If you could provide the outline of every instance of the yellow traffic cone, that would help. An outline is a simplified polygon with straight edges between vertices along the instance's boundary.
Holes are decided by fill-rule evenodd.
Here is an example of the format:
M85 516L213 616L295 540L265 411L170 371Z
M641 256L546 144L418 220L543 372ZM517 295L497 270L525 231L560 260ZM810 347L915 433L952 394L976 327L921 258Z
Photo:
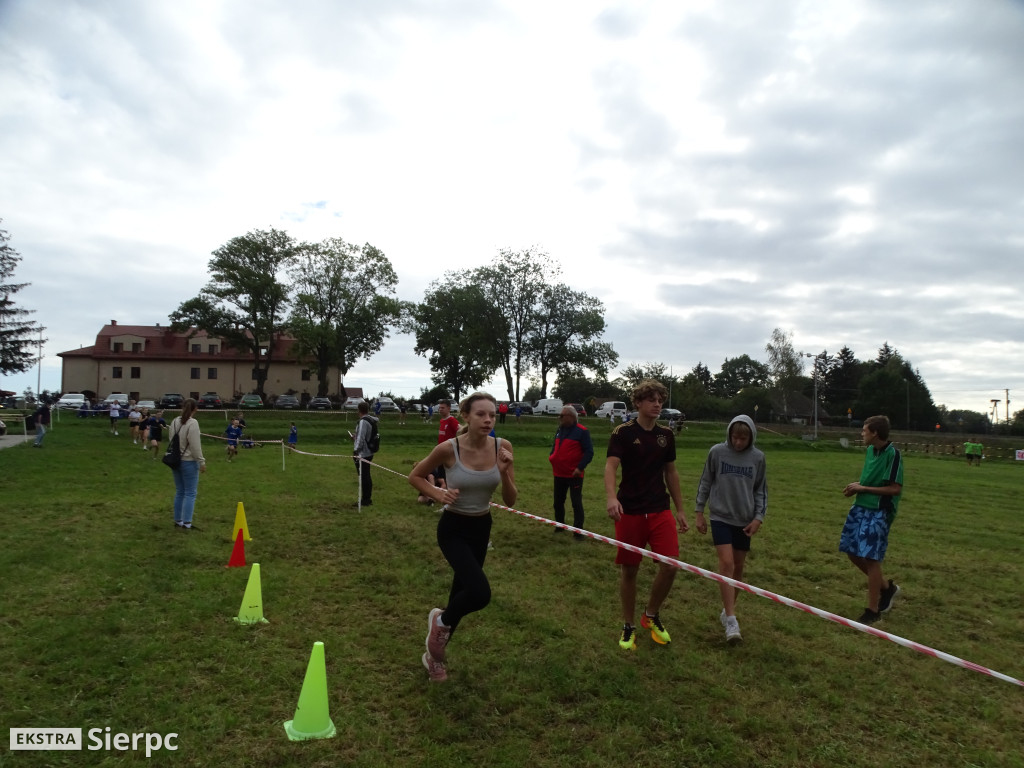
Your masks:
M253 563L238 615L234 620L243 624L269 623L263 614L262 596L260 574L260 567L258 563Z
M248 529L244 508L242 502L237 502L236 514L233 531L231 537L232 541L236 540L239 529L243 531L243 537L244 541L252 541Z
M329 715L324 648L323 643L317 640L314 644L293 720L285 721L284 728L291 741L332 738L336 735L336 729Z

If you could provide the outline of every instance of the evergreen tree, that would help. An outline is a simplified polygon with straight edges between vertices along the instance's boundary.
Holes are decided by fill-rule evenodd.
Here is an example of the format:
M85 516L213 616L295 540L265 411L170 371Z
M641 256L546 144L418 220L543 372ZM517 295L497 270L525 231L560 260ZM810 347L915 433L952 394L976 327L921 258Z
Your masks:
M29 284L13 282L14 271L21 260L20 254L9 245L10 235L4 230L0 229L0 374L20 373L29 369L36 362L36 350L41 343L40 335L45 329L34 321L27 319L35 311L19 308L11 297Z

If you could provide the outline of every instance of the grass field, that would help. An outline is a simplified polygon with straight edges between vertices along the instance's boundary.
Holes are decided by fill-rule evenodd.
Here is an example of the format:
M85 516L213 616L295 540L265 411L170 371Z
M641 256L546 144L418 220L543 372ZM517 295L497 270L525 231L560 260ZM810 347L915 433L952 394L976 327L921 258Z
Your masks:
M642 633L635 654L620 652L616 569L611 545L554 535L549 526L497 511L487 569L494 590L491 606L465 620L449 651L449 683L431 685L420 662L427 611L446 597L451 575L435 544L436 508L421 507L403 477L375 469L374 507L356 511L356 478L343 434L355 424L351 414L249 414L250 432L260 439L285 438L290 419L299 423L299 449L324 456L282 456L279 445L244 451L229 465L219 442L204 440L210 470L201 477L195 522L204 530L188 534L171 527L172 473L99 421L61 417L41 450L21 446L0 451L3 545L0 549L0 727L110 727L113 732L179 733L177 752L137 752L0 752L0 766L71 766L136 763L183 766L744 766L1024 766L1024 689L746 594L737 607L745 641L735 648L724 643L714 582L682 572L661 613L674 643L660 648ZM1018 678L1024 678L1024 541L1020 517L1024 467L1007 460L970 470L959 458L907 455L906 490L891 540L887 572L904 590L879 628ZM746 569L749 583L848 617L858 617L865 604L865 581L836 549L848 503L840 489L859 475L862 451L840 448L836 432L815 443L763 432L759 444L768 456L770 509ZM514 443L520 510L551 518L548 450L555 420L532 419L499 432ZM281 723L292 718L314 641L325 643L330 713L339 733L332 740L289 742ZM260 562L266 624L243 626L235 623L250 568L227 568L237 502L243 502L252 539L245 548L248 563ZM411 420L405 427L385 419L378 463L404 475L435 441L436 427ZM693 425L680 437L679 468L689 513L706 450L724 437L724 425ZM584 485L588 529L611 537L600 477L608 425L591 421L598 457ZM692 531L682 538L681 560L712 570L716 561L710 541ZM222 433L223 414L200 415L204 433ZM655 565L645 562L639 583L645 596Z

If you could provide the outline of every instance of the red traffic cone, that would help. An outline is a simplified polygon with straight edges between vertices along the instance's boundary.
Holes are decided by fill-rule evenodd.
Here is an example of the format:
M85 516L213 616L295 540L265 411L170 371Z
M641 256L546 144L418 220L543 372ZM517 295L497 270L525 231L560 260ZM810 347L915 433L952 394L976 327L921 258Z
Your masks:
M227 567L243 567L246 565L243 532L240 528L237 533L232 553Z

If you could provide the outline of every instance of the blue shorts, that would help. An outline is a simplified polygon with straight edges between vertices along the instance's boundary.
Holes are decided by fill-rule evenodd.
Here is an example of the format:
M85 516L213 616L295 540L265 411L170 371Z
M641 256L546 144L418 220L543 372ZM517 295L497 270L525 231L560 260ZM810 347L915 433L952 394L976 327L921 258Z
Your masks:
M711 520L710 524L713 542L715 546L731 545L733 549L741 551L749 552L751 548L751 538L745 533L743 527L729 524L722 521Z
M855 556L877 561L883 561L887 549L890 524L888 511L879 509L870 509L855 504L850 510L841 535L839 551Z

